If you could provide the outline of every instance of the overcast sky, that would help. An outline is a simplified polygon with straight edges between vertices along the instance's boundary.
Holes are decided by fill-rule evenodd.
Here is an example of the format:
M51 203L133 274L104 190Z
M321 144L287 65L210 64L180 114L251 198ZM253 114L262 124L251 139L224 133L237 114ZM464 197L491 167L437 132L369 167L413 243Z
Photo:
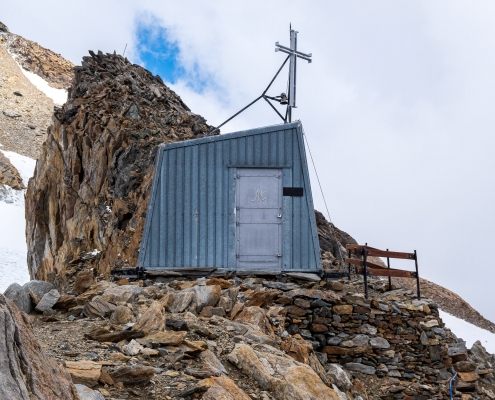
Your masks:
M1 20L14 32L33 40L78 64L88 49L122 53L127 43L126 57L161 75L196 113L203 115L211 125L216 125L260 95L284 59L283 54L274 52L274 41L289 45L289 23L299 31L298 43L300 51L313 53L314 63L298 62L298 107L293 116L302 121L313 153L333 222L356 238L357 242L400 251L418 250L420 275L459 293L486 317L495 322L495 309L491 307L495 262L491 253L495 248L495 158L495 3L491 1L297 1L134 1L0 1ZM279 123L278 116L261 102L223 128L225 132ZM323 212L323 203L313 173L312 180L316 207ZM286 90L286 73L270 93L275 96Z

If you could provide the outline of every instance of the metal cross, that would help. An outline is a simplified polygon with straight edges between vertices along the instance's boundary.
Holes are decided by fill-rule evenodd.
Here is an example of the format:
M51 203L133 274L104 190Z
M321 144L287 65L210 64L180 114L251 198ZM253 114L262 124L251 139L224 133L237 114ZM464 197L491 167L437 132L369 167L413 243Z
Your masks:
M312 54L307 54L297 51L297 34L298 32L290 28L290 48L280 45L279 42L274 43L276 47L275 50L276 52L280 51L288 54L285 60L261 95L254 100L214 129L210 131L208 135L211 135L217 131L224 125L250 107L261 99L264 99L285 123L291 122L292 117L291 113L292 109L296 107L296 62L298 57L312 63ZM275 97L267 95L267 92L270 88L278 76L285 65L290 60L288 97L285 93ZM285 117L279 112L271 102L271 101L287 106Z
M298 31L290 29L290 48L280 45L279 42L274 43L276 47L275 50L276 52L280 51L289 54L290 59L289 76L288 110L288 117L290 123L291 121L291 109L296 107L296 62L298 57L307 61L310 63L312 62L312 53L306 54L301 52L297 50L297 35Z

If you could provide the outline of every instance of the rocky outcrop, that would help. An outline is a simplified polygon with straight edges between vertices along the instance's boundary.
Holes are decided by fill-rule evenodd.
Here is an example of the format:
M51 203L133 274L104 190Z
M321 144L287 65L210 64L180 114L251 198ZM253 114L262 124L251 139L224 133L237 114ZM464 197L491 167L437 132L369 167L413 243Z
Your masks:
M40 400L79 399L76 389L73 385L70 377L66 371L53 360L45 356L38 342L33 334L29 318L26 314L20 312L11 301L0 295L0 398L5 399Z
M19 190L26 189L22 181L22 178L17 170L11 163L9 159L0 151L0 188L2 185L6 185L14 189Z
M140 66L134 65L118 54L91 53L91 57L83 57L82 66L75 67L75 75L66 104L56 112L33 177L29 184L26 199L28 261L31 277L52 281L58 276L63 277L85 265L95 267L98 274L108 274L113 267L136 266L152 178L155 149L158 144L200 137L212 130L201 116L193 114L177 95L164 85L162 81Z
M4 45L15 58L18 63L26 70L34 73L48 82L50 86L60 89L67 89L73 77L73 70L74 64L62 57L61 55L54 52L41 46L37 43L10 32L4 24L0 23L0 33L4 36L1 40L5 42Z

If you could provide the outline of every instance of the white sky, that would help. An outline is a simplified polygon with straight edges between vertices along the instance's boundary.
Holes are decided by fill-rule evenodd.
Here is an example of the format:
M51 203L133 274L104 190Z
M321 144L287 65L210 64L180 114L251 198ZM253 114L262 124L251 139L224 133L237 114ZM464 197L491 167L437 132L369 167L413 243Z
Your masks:
M283 60L283 55L274 51L274 41L287 45L289 21L299 32L299 49L313 53L314 63L298 63L298 107L294 118L301 119L310 142L334 223L360 241L376 247L418 252L421 275L460 294L485 316L495 321L495 311L488 300L493 284L495 263L491 255L495 240L495 160L493 155L495 144L495 3L488 1L336 1L255 1L243 2L157 1L93 0L83 2L0 0L1 20L14 32L38 42L78 64L88 49L121 53L128 42L127 56L139 63L135 31L137 20L158 20L178 42L184 67L192 71L196 64L200 75L212 80L203 93L194 93L186 80L173 86L194 112L201 114L212 124L218 124L261 93ZM277 116L264 104L260 104L225 127L223 132L278 123ZM316 207L323 211L322 201L313 177L313 189ZM285 90L285 75L271 94L276 95Z

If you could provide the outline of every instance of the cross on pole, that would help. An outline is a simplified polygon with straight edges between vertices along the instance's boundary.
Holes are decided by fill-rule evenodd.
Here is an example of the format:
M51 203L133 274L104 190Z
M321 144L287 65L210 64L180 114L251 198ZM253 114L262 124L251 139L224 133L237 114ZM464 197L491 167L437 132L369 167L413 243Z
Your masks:
M285 123L292 121L292 108L296 108L296 62L298 57L311 63L312 61L312 54L306 54L297 50L297 34L298 32L290 28L290 47L281 46L278 41L275 44L275 52L284 52L288 55L275 75L261 95L254 100L214 129L210 131L208 135L211 135L219 130L224 125L250 107L261 99L264 99ZM288 96L284 92L279 96L270 96L266 94L282 70L285 65L290 59ZM272 103L272 101L287 106L285 117L280 113Z
M280 45L278 41L275 44L275 52L283 52L289 55L290 62L289 71L289 82L288 103L288 107L287 111L288 115L288 122L291 122L291 114L292 108L296 108L296 66L297 58L303 59L311 63L312 59L311 60L312 54L311 53L307 54L301 52L297 50L297 35L298 31L290 29L290 48Z

